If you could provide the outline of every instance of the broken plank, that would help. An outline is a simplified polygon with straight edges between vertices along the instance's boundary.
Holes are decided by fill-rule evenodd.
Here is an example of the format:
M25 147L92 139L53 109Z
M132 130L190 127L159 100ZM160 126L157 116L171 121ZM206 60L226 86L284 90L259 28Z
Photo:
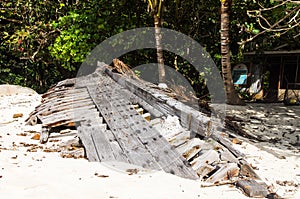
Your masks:
M83 92L85 93L74 94L59 96L52 98L44 98L43 103L39 108L40 108L40 109L49 105L50 104L58 104L64 102L72 102L72 101L88 99L89 97L88 93Z
M131 103L136 104L138 104L148 112L155 118L160 117L162 117L164 114L157 109L152 106L141 98L134 94L128 90L127 89L123 89L119 91L121 92L119 93L124 94L124 97L128 99Z
M54 123L55 124L59 124L60 122L60 125L55 125L56 126L64 125L61 123L71 122L75 123L76 122L86 121L87 120L92 119L99 116L100 115L88 113L83 113L85 114L77 115L66 115L66 117L54 118L49 118L46 120L42 120L44 126L50 126L54 127Z
M240 187L248 197L263 198L267 197L267 196L269 193L266 187L266 186L260 184L254 180L250 179L251 180L241 180L237 181L236 185L239 189Z
M230 162L239 163L239 161L227 148L223 148L219 150L220 156L221 161Z
M243 157L245 157L245 155L239 151L237 150L233 147L231 142L223 137L221 132L215 131L214 132L211 136L211 138L218 142L227 148L234 156L238 158Z
M93 101L91 99L88 99L84 100L76 101L69 103L62 103L56 106L51 105L51 106L46 109L41 111L38 113L37 114L44 116L46 116L52 114L56 112L64 111L65 110L69 110L75 108L86 107L92 105L93 105Z
M188 160L190 160L192 158L201 151L201 146L203 141L198 138L194 138L190 140L189 140L184 144L182 145L177 148L178 152L182 154L182 156Z
M96 109L94 104L92 104L92 105L80 107L75 107L65 110L64 110L50 114L51 115L42 116L44 115L39 115L39 118L43 121L48 120L54 118L62 118L62 119L66 117L74 117L79 116L86 113L97 113L97 109Z
M100 161L95 147L91 136L91 132L86 132L84 128L82 127L78 127L78 135L82 142L84 146L88 160L93 162L94 161Z
M53 90L50 90L50 92L48 92L42 95L43 99L50 99L55 98L61 96L69 95L71 94L75 94L79 93L86 92L86 88L83 88L77 89L73 87L69 88L61 88L59 87Z
M38 114L46 110L50 107L54 107L64 105L62 104L74 103L78 102L79 103L86 100L90 100L90 98L87 94L85 97L80 97L76 99L75 98L63 99L61 98L50 100L35 108L34 114Z
M97 126L92 126L90 127L83 127L84 132L90 132L92 138L93 144L95 148L98 155L99 159L101 162L106 161L114 161L115 159L114 155L113 154L113 150L108 139L107 138L104 133L105 131L102 130L101 127Z
M197 173L200 177L203 177L215 169L216 168L211 165L214 163L219 162L219 153L214 150L209 150L204 153L199 155L199 157L195 158L191 163L192 167Z
M149 113L145 113L141 115L143 116L142 117L149 122L151 119L151 114Z
M223 165L222 165L220 169L219 169L211 176L207 179L206 178L206 182L212 183L216 183L224 181L231 180L239 175L239 171L240 169L236 163L227 163Z
M168 141L171 145L175 147L175 148L187 142L190 138L190 132L188 131L184 131L178 134L173 137L169 138Z
M44 125L49 125L57 122L66 121L70 121L77 122L89 119L92 119L96 117L99 117L99 111L98 113L96 109L88 109L83 111L74 113L75 112L71 112L63 114L55 114L57 115L52 114L55 116L50 115L43 118L42 119L39 115L40 120L42 121Z
M241 175L252 178L252 179L261 180L260 178L253 169L250 165L250 164L245 161L246 160L241 159L240 162L241 172L240 170Z

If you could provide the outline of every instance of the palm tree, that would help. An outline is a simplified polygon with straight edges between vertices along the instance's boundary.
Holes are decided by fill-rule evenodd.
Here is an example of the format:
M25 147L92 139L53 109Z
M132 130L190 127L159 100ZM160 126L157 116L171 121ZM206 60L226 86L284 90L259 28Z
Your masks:
M228 104L237 105L241 105L245 103L239 98L239 97L234 87L233 82L231 70L230 56L229 37L229 26L230 22L229 17L229 13L231 8L232 0L221 0L221 54L222 74L225 88L226 96L226 103Z
M162 41L161 26L162 28L162 17L164 2L164 0L148 0L148 4L150 11L150 12L154 19L155 35L156 44L157 54L158 69L159 75L159 83L164 83L166 82L165 71L163 54Z

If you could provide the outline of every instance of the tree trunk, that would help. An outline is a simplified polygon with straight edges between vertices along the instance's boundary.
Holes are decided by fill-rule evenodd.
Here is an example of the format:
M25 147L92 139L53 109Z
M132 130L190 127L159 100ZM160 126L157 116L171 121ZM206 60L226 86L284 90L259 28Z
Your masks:
M165 71L164 64L163 52L162 43L161 25L161 18L159 17L155 14L154 16L155 34L156 45L157 53L158 70L159 76L159 83L166 83Z
M245 103L239 98L239 97L237 93L234 88L232 77L231 68L230 57L229 36L229 13L231 6L231 0L221 0L221 54L222 74L225 88L226 96L226 102L227 104L236 105L241 105Z

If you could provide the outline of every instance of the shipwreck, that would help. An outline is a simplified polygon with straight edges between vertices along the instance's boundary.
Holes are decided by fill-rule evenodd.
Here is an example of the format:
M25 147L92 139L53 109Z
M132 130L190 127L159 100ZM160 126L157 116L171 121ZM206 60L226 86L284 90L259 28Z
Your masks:
M266 184L262 181L252 168L244 159L244 154L235 150L223 124L219 121L213 121L209 115L199 111L179 101L171 91L162 89L156 85L142 80L132 75L126 75L120 66L112 67L99 62L96 71L90 74L59 82L43 95L42 103L30 114L27 123L33 125L40 123L43 127L40 138L42 143L47 141L53 131L66 128L74 128L81 143L84 148L86 158L90 161L104 162L109 161L116 161L128 163L152 170L161 170L181 177L205 182L205 186L210 186L226 184L232 184L242 189L249 197L266 197L270 194ZM177 128L166 129L164 124L169 121Z

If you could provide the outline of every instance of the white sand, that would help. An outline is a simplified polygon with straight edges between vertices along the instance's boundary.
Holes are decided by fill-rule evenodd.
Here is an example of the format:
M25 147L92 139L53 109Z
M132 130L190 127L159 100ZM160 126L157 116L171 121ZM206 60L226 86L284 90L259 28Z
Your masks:
M185 179L169 174L162 172L150 171L129 175L124 171L128 168L135 169L135 165L124 165L122 171L113 168L104 163L91 163L84 159L71 159L61 158L59 153L55 152L51 153L42 152L41 149L36 152L27 152L28 147L24 147L20 142L30 143L40 145L37 140L30 139L33 134L28 131L41 131L39 125L33 127L24 125L24 121L30 113L39 102L40 96L36 94L30 94L23 93L18 95L14 94L10 96L0 96L0 186L0 197L5 199L10 198L98 198L119 198L123 199L130 198L142 199L151 198L176 198L180 199L185 198L231 198L248 198L239 190L228 185L216 187L201 188L201 182ZM299 186L296 194L296 187L292 186L281 186L276 184L276 180L285 181L291 181L300 184L300 165L299 156L290 156L285 159L278 159L271 154L260 150L256 147L244 141L242 145L236 145L236 147L246 154L249 162L258 167L257 173L270 185L274 186L275 191L283 196L294 198L300 198ZM12 117L14 113L23 113L25 116L15 119ZM48 142L47 146L54 144ZM25 136L19 135L25 132Z

